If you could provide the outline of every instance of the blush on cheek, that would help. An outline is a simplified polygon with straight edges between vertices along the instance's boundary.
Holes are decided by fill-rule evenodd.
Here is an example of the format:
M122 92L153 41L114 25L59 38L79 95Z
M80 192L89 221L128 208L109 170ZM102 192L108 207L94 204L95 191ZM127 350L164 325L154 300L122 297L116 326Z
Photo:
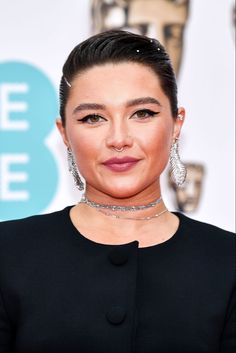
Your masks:
M87 139L80 139L79 144L77 140L74 144L72 142L72 146L74 153L76 164L80 173L84 177L93 173L94 165L98 159L98 155L92 143L93 142L89 143Z

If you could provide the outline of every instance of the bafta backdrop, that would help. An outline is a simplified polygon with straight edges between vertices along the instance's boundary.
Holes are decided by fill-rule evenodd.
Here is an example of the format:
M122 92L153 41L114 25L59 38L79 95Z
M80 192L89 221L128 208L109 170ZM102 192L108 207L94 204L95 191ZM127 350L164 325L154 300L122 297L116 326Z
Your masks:
M177 189L171 180L168 168L162 181L165 200L170 209L178 209L194 218L213 223L230 230L234 229L234 102L234 83L235 71L234 62L235 46L234 42L235 20L235 8L233 0L210 0L206 1L190 0L72 0L50 1L10 0L1 4L0 21L0 40L1 44L0 59L0 221L53 211L77 202L81 195L75 189L68 173L64 147L55 128L55 120L58 115L58 87L63 63L68 53L78 43L90 35L109 29L122 29L158 38L166 48L172 60L179 87L179 103L187 109L187 117L180 143L181 155L188 169L186 183Z

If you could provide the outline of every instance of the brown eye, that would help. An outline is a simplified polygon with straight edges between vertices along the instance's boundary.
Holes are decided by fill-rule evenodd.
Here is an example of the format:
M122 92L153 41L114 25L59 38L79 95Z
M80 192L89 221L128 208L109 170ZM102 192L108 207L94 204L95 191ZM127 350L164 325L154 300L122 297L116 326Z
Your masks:
M88 120L93 123L98 122L100 120L100 116L96 115L91 115L93 116L90 116Z
M99 115L95 114L91 114L89 115L88 115L83 118L78 120L78 121L82 122L82 123L93 124L99 123L105 121L105 119Z
M134 118L143 119L149 118L154 116L158 114L158 112L155 112L151 110L147 109L142 109L144 110L140 110L134 113L133 116Z
M136 113L138 117L144 118L145 117L149 116L147 112L145 111L140 111Z

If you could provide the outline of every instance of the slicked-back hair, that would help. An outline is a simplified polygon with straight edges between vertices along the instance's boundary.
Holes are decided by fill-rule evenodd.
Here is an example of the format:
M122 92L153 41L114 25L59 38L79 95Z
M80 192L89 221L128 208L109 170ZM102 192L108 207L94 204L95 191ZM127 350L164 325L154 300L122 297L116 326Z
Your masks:
M177 94L177 87L175 75L169 56L158 40L125 31L117 30L110 30L95 35L82 42L75 47L69 55L63 67L63 73L60 84L60 114L64 127L66 123L65 108L70 92L70 87L74 79L78 74L95 66L102 65L108 63L118 63L129 62L138 63L150 68L157 75L163 90L170 102L172 116L176 118L178 109Z

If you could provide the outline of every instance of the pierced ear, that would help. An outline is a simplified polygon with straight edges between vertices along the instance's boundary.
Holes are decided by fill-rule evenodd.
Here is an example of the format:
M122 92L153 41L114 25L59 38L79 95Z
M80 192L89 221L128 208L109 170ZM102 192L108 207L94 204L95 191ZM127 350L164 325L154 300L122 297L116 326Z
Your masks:
M63 140L64 144L68 147L69 147L69 144L66 132L66 130L62 122L62 119L61 118L57 118L56 121L56 125L59 132Z
M182 107L181 106L178 110L178 113L176 118L175 121L173 134L173 138L175 139L179 138L180 133L185 119L185 109Z
M182 113L179 113L177 116L177 118L181 121L185 120L184 119L184 117Z

